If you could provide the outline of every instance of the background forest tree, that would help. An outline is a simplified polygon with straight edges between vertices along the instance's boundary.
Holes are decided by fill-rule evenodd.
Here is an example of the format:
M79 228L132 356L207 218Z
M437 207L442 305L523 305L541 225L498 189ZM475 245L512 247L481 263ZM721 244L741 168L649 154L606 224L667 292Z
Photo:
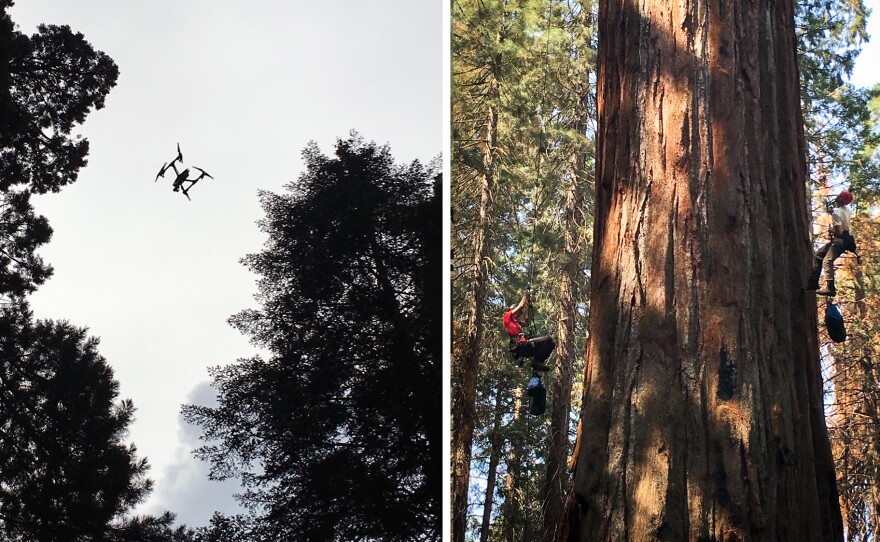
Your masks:
M835 462L846 541L876 540L880 534L880 424L876 407L880 391L876 344L878 315L876 306L878 262L877 204L880 173L880 157L877 152L879 130L877 104L880 88L859 89L847 82L861 45L868 37L865 31L866 10L862 2L807 3L798 4L799 56L812 194L814 233L817 246L827 241L828 219L824 202L844 188L850 188L856 196L853 230L859 239L860 263L851 254L837 263L843 289L836 299L846 316L849 338L844 344L836 344L820 329L826 406Z
M590 5L579 2L535 1L511 2L468 2L453 2L452 17L452 184L453 468L453 538L520 540L551 539L568 477L564 464L572 442L572 398L579 397L572 374L578 373L583 343L588 282L589 228L592 165L591 138L594 101L594 50ZM511 360L500 321L506 306L516 302L525 286L531 286L537 317L530 331L555 333L559 343L552 372L544 380L549 389L548 420L525 415L529 404L523 393L529 373Z
M564 94L576 82L590 82L589 65L558 44L570 39L561 33L589 35L596 21L585 17L585 30L546 20L549 14L571 11L573 2L452 3L453 38L452 153L453 257L453 498L467 495L453 503L453 515L460 514L465 499L468 522L453 522L454 539L509 540L525 533L537 540L545 504L539 486L548 479L542 469L548 461L538 443L553 422L533 420L514 410L525 408L519 393L527 376L509 362L498 320L506 305L515 300L533 262L552 290L537 297L542 305L550 301L562 278L546 270L549 259L529 258L529 253L559 255L560 232L552 239L543 237L545 213L561 213L561 207L532 196L544 190L563 195L565 185L559 170L549 166L566 147L553 142L547 155L536 155L534 149L553 139L540 112L550 107L550 117L572 111L545 97ZM827 347L828 338L821 334L827 405L836 409L829 419L847 540L866 540L877 528L876 418L871 422L878 387L876 364L865 356L867 345L877 332L866 323L877 320L871 312L870 291L877 259L864 238L875 239L870 212L876 200L877 159L875 118L869 107L876 91L856 88L846 82L865 36L866 12L861 2L803 2L797 4L797 43L809 171L808 188L813 197L815 243L824 242L822 198L848 185L856 191L856 234L862 246L863 264L845 283L839 299L850 323L850 340L841 347ZM466 457L462 420L472 397L475 404L471 455ZM544 77L552 64L581 66L580 79ZM592 176L592 120L577 131L588 150L586 174ZM481 335L470 366L464 363L465 346L479 326ZM583 245L581 287L588 288L590 242ZM848 282L856 277L869 288L860 302L847 299L858 291ZM586 305L581 299L577 334L583 341ZM585 221L580 231L590 228L592 196L587 191ZM456 478L465 472L469 477L466 493L456 490ZM473 394L468 396L467 372L477 375ZM573 412L577 411L580 381L576 377ZM539 212L531 213L535 199L543 205ZM543 305L543 316L555 312ZM591 177L581 188L591 190Z
M220 403L216 408L188 404L184 409L185 419L202 427L205 444L196 454L210 463L212 478L239 477L245 490L239 498L250 513L239 518L214 517L208 539L277 540L439 540L442 481L441 276L441 179L437 164L396 166L388 148L365 142L356 134L337 143L333 157L325 155L313 144L303 152L307 170L281 194L261 193L266 218L260 224L269 237L263 252L247 256L243 262L261 277L258 282L261 310L244 310L229 321L269 353L211 370Z

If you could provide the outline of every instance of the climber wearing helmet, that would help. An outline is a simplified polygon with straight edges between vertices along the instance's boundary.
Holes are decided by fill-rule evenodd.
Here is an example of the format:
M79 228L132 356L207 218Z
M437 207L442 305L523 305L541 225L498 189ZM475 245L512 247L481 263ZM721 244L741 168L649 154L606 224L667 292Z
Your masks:
M851 218L851 210L846 206L852 202L853 196L850 191L844 190L833 200L832 224L829 232L831 236L831 242L827 243L815 253L814 268L805 290L817 290L817 295L836 296L836 290L834 278L834 261L846 251L856 252L856 245L854 239L849 233ZM820 289L819 280L824 270L826 288Z
M523 314L525 308L530 313L531 307L529 290L523 292L520 302L504 313L502 320L503 325L509 336L509 349L514 358L518 360L522 358L534 358L530 366L536 371L548 371L550 367L544 363L552 353L555 347L555 340L550 336L528 338L523 331L523 324L528 325L531 314Z

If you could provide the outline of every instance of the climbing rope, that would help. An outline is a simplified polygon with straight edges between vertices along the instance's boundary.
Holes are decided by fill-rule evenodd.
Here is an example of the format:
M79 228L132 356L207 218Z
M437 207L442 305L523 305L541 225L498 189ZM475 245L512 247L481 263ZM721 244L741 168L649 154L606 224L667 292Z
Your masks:
M544 182L541 175L542 157L546 151L545 130L546 123L542 117L546 112L547 93L549 74L549 64L551 48L551 38L550 34L552 22L553 6L551 2L548 9L545 31L546 45L544 60L544 74L539 107L539 125L540 131L538 135L536 167L536 180L530 200L532 215L532 226L529 250L527 254L528 265L526 290L530 293L527 307L529 318L528 331L531 336L533 330L534 316L531 293L535 278L534 252L536 241L537 226L539 219L539 204L538 199L543 189Z

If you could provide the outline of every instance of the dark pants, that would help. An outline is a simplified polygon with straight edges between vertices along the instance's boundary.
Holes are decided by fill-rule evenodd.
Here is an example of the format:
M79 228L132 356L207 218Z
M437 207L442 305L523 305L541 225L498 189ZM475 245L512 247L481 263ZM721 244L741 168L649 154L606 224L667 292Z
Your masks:
M819 249L815 254L814 271L810 280L817 282L824 271L826 281L834 281L834 261L846 251L856 251L856 246L853 237L846 231L839 237L835 236L833 240Z
M516 343L511 345L511 350L515 359L532 357L536 363L543 363L551 354L555 348L555 342L551 336L543 336L525 340L527 341Z

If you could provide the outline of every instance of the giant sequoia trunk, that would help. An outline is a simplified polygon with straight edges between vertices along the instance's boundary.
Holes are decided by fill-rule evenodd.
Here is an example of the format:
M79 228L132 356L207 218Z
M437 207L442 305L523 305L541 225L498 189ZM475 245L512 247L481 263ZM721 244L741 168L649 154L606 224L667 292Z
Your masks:
M599 74L596 199L590 323L582 426L567 533L569 540L772 541L842 541L842 527L822 406L815 296L801 291L811 264L805 185L805 150L799 101L792 0L746 2L654 0L599 3Z

